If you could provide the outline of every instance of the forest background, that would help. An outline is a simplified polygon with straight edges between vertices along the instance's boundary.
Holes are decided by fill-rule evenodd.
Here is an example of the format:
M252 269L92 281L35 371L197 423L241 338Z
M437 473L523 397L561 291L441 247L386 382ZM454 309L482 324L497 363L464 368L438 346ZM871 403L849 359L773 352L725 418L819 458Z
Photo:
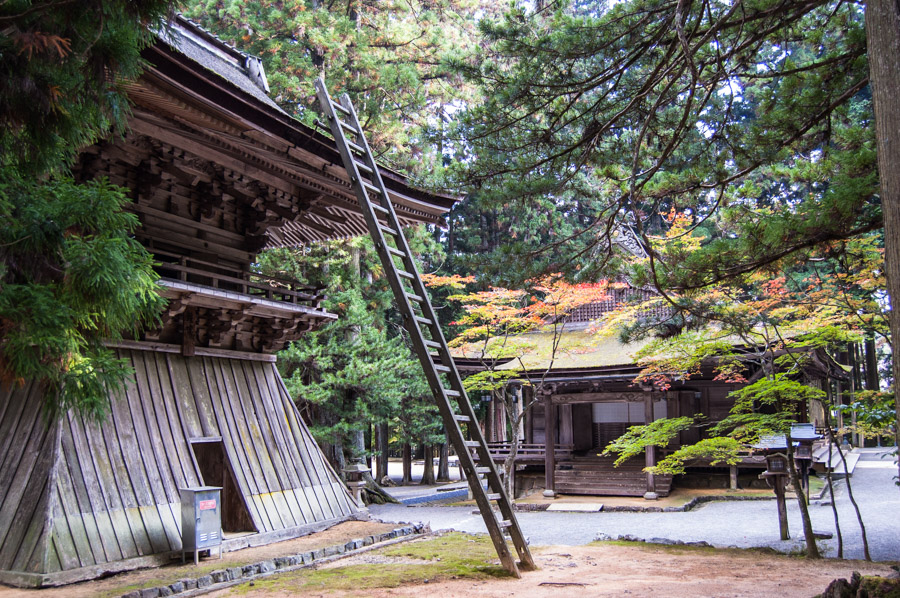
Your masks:
M147 40L146 25L177 9L242 50L263 58L274 100L309 125L317 117L312 80L323 75L333 94L349 93L380 161L409 174L418 185L462 197L443 227L410 232L423 271L439 276L434 295L450 337L477 326L485 336L509 331L495 313L479 323L468 319L476 292L513 288L521 310L546 298L535 281L555 273L574 283L617 281L658 290L662 316L646 318L647 306L625 306L613 324L624 339L655 338L644 355L650 380L665 385L664 372L692 372L703 359L717 358L723 376L741 377L724 337L738 337L759 349L757 360L775 386L774 355L791 344L824 347L839 356L861 342L870 356L890 351L890 282L897 221L891 209L900 202L899 158L888 133L900 129L900 113L891 92L900 80L900 15L892 2L665 1L496 3L462 0L328 2L321 0L87 3L78 20L66 16L56 3L8 3L2 8L4 85L0 89L4 182L0 195L4 284L0 298L4 379L11 381L37 374L52 379L60 390L55 408L76 406L102 416L101 389L125 378L99 342L132 322L150 323L158 306L147 257L120 233L136 224L116 214L124 198L102 185L79 189L63 176L75 149L125 122L124 90L110 87L106 72L125 80L140 71L136 53ZM417 443L426 459L444 439L425 384L411 353L369 240L353 239L263 254L259 269L325 285L337 322L308 335L278 356L286 379L334 462L388 450L389 441L408 455ZM897 376L886 369L883 383L868 379L872 403L882 407L894 398L877 393Z

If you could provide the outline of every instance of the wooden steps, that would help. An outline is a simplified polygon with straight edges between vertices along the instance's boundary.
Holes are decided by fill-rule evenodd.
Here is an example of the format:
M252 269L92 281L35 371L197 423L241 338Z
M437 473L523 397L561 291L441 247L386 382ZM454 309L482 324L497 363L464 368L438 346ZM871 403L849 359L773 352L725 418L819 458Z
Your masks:
M555 485L557 493L604 496L643 496L647 490L647 474L643 472L644 463L643 459L632 459L615 468L613 458L593 456L589 457L577 457L558 463L555 472ZM672 475L657 475L656 480L656 492L661 496L666 496L671 492Z
M846 470L836 447L837 446L831 445L831 471L833 476L841 477L852 474L860 457L858 453L854 452L848 447L842 448L846 462ZM826 473L828 469L829 457L829 446L825 444L813 451L813 460L812 469L819 473Z

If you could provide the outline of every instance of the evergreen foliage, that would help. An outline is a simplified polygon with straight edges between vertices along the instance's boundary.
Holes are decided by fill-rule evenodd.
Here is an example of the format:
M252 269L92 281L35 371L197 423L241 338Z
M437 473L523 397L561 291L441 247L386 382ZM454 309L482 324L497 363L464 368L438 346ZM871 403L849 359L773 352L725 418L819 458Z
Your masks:
M173 3L159 0L115 1L90 0L74 6L68 2L4 2L0 8L0 256L0 375L5 385L24 383L29 378L45 384L45 406L49 415L59 415L73 408L92 418L100 418L108 405L109 394L126 383L132 372L102 342L154 323L164 303L156 293L155 277L148 254L130 236L138 221L121 211L128 200L122 191L103 181L75 185L64 173L80 148L124 125L128 109L125 88L138 75L143 64L139 51L151 40L150 25L160 26Z
M489 48L457 66L484 87L485 103L470 108L460 133L470 148L472 158L461 166L460 181L471 182L479 205L506 223L509 243L488 248L508 280L510 264L523 279L548 266L584 280L622 274L621 247L650 254L650 262L631 271L632 283L695 289L750 272L801 250L878 228L881 224L869 96L862 7L841 2L769 3L664 3L648 0L604 5L553 2L534 12L525 5L513 6L501 19L480 22ZM669 228L663 217L673 209L689 212L703 240L701 249L684 256L662 254L651 240ZM564 219L562 228L546 219Z
M316 77L323 75L334 98L348 92L378 159L409 170L434 182L428 171L441 166L440 150L436 151L448 104L466 93L468 86L445 65L446 57L460 55L475 33L473 20L466 17L475 4L466 0L391 2L356 0L341 3L318 0L253 0L196 0L186 9L187 14L240 49L262 58L275 99L287 112L312 125L318 112L313 84Z
M136 332L140 326L154 323L165 302L156 293L156 278L148 255L136 241L128 236L138 224L135 216L121 211L127 200L120 191L103 180L80 186L60 176L42 182L24 178L7 166L0 182L0 244L2 291L0 295L0 373L6 385L23 383L27 379L38 379L47 383L46 406L51 413L64 412L73 407L91 416L100 417L108 405L108 392L124 385L131 371L101 344L103 340L117 338L123 330Z
M143 64L139 51L151 41L151 26L160 27L174 4L169 0L85 0L73 5L69 2L49 0L38 1L14 0L3 3L0 9L0 111L3 125L0 129L0 152L6 165L14 165L19 171L37 175L64 166L73 159L79 149L108 133L111 128L123 126L128 112L125 85L139 75Z
M387 282L381 276L381 266L368 237L350 240L315 244L295 249L270 250L260 256L259 267L264 273L290 277L325 286L323 307L340 318L304 335L279 354L278 362L290 393L307 414L312 432L321 442L342 447L353 456L354 434L369 430L373 424L388 423L407 441L416 438L425 443L441 442L443 438L438 414L420 366L406 342ZM419 254L427 256L435 249L429 236L419 229L409 229L410 246Z

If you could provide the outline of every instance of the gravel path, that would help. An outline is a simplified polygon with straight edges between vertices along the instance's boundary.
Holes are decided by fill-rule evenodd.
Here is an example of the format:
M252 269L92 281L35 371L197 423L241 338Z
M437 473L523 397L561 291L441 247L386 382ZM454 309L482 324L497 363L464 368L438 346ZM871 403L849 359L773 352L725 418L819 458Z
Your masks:
M787 553L801 546L803 536L798 507L794 500L788 503L791 541L779 541L776 505L773 501L715 502L705 504L687 512L652 513L602 512L598 513L526 512L516 514L526 535L534 545L580 545L593 541L601 533L609 536L630 535L644 539L657 538L686 541L705 541L715 546L759 547L768 546ZM890 458L882 458L886 450L866 449L863 453L851 480L854 496L859 504L866 527L872 559L882 561L900 561L900 490L893 484L897 469ZM473 533L486 531L480 515L474 514L472 507L407 507L396 505L372 505L372 517L388 521L426 522L433 530L452 529ZM838 482L836 496L844 543L844 558L863 558L863 553L858 524L847 494L846 483ZM834 533L835 528L832 510L826 501L814 501L810 508L814 530ZM820 542L826 556L836 556L837 540L831 539Z

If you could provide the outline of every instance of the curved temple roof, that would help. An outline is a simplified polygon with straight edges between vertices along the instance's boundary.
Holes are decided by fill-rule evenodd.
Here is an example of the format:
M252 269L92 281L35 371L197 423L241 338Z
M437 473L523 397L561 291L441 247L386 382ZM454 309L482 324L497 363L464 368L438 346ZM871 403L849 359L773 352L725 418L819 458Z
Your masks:
M150 64L138 81L130 85L129 93L134 105L130 128L124 139L113 142L120 151L103 157L124 161L132 168L148 158L177 163L178 174L186 173L191 184L224 178L232 183L228 189L213 189L251 205L258 213L257 220L265 220L265 242L253 248L290 246L320 240L367 234L367 230L334 141L289 115L267 95L268 85L260 59L240 52L186 19L178 17L143 54ZM438 223L456 199L426 192L410 185L405 176L385 168L381 173L403 224ZM125 186L133 186L116 180L114 171L109 179Z

